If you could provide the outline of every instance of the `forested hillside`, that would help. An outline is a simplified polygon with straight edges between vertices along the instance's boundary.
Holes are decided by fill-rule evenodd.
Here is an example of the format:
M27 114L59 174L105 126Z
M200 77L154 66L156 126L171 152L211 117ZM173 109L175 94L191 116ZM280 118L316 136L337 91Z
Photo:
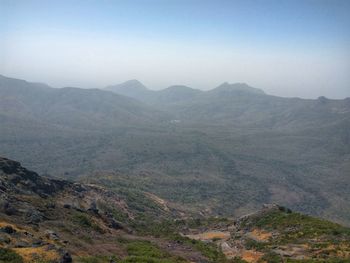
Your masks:
M41 173L78 180L98 182L112 188L132 186L143 191L151 192L186 209L199 211L204 214L241 215L254 210L264 203L275 202L301 212L305 212L347 224L350 222L350 192L347 186L350 173L350 99L332 100L323 97L313 100L272 96L245 84L231 84L225 83L210 91L201 91L182 86L174 86L161 91L149 90L137 81L128 82L108 91L73 88L54 89L45 85L4 77L0 78L0 144L1 154L20 161L28 167ZM124 95L114 94L122 89ZM129 86L132 93L128 95Z

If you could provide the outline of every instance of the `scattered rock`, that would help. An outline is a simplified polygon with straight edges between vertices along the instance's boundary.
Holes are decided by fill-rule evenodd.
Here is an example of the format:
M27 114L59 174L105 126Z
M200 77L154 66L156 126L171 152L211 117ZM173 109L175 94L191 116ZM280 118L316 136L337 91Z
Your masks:
M9 238L6 236L0 236L0 243L4 243L9 244L11 242L10 238Z
M77 206L73 206L72 209L73 207L76 211L81 212L86 212L86 210L82 208Z
M17 248L21 248L30 247L30 244L28 242L24 241L17 241L19 242L15 243L14 247Z
M44 217L42 213L36 210L32 209L26 212L26 219L29 224L37 224L41 222L42 220L43 222Z
M275 253L285 257L292 257L293 255L294 254L290 251L285 251L281 249L277 249L273 250Z
M92 202L90 205L89 209L87 210L92 212L94 213L97 214L99 213L99 209L98 211L97 206L95 202Z
M47 205L46 203L46 208L49 209L55 209L56 207L55 203L48 203Z
M44 249L47 251L51 250L55 250L56 248L54 244L48 244L46 248Z
M59 240L59 238L58 233L57 235L54 231L50 230L46 230L45 233L45 235L48 239L53 240Z
M33 237L33 234L26 231L25 231L22 233L26 236Z
M43 240L39 239L35 239L37 240L33 240L32 245L32 247L39 247L43 245Z
M122 224L114 219L109 219L108 225L110 228L117 229L122 229L124 228Z
M73 185L73 189L77 192L82 192L86 191L86 189L83 185L76 183Z
M292 213L292 210L288 208L281 206L279 206L279 210L286 213Z
M70 263L72 262L72 258L70 254L67 252L65 252L62 257L60 261L60 263Z
M16 208L15 208L7 201L2 201L0 204L0 211L4 213L9 216L14 215L18 212Z
M16 233L16 231L12 226L8 225L6 226L5 226L1 228L0 227L0 231L4 233L11 234Z

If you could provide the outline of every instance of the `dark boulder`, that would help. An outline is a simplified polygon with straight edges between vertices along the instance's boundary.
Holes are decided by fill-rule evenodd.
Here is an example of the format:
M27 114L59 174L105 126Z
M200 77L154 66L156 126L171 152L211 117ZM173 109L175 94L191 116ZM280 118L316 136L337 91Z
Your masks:
M5 244L3 243L8 244L11 242L10 238L9 238L6 236L0 235L0 243Z
M17 248L24 248L32 246L27 242L25 241L17 241L19 242L15 243L14 247Z
M31 209L26 212L26 217L27 223L32 224L37 224L44 220L44 215L40 212L36 210L32 209Z
M51 240L59 240L59 238L58 233L57 235L54 231L50 230L46 230L45 233L46 238L50 239Z
M71 255L67 252L65 252L61 258L60 263L69 263L73 262L72 259Z
M33 247L39 247L43 245L44 243L42 239L35 239L34 241L33 239L32 246Z
M1 228L0 229L1 232L9 234L13 234L17 232L16 231L12 226L8 225L6 226L5 226Z
M47 204L46 203L46 208L49 209L55 209L56 207L55 203L51 203L51 202Z
M17 209L10 204L9 202L4 200L5 201L0 202L0 212L2 212L9 216L14 215L18 213Z
M87 210L89 211L95 213L93 214L98 214L99 212L99 211L95 202L92 202L90 205L89 209Z
M110 228L117 229L122 229L124 228L122 224L114 219L109 219L108 225Z

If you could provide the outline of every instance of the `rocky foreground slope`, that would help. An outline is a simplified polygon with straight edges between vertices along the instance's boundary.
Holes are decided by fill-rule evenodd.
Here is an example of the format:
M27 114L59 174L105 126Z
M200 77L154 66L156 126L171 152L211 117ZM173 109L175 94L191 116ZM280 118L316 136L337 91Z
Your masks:
M0 210L1 225L0 242L3 247L10 247L26 261L51 260L57 260L70 250L74 251L81 250L83 254L89 246L90 240L97 239L101 236L110 236L124 227L115 218L112 211L118 211L128 217L133 217L124 201L115 194L97 186L76 184L71 182L46 178L24 168L17 162L3 158L0 158L0 195L1 199Z
M233 262L350 262L350 229L331 222L315 218L294 212L286 208L275 205L265 205L260 211L234 220L223 219L210 222L208 227L208 221L204 221L198 224L195 230L185 231L190 238L203 241L216 243L228 259L232 259Z
M187 214L174 208L167 202L150 193L128 194L115 192L96 185L82 184L43 177L22 167L18 162L0 157L0 262L131 262L162 262L166 263L187 262L340 262L350 262L350 230L337 224L296 213L276 205L265 206L261 211L238 219L216 218L206 218Z
M174 210L171 206L161 202L159 198L149 193L141 193L137 196L131 194L127 201L125 197L99 186L46 178L24 168L18 162L0 157L0 262L136 262L209 262L213 261L200 251L212 251L217 254L215 247L203 244L197 247L191 243L178 243L162 236L152 234L162 220L180 216L180 212Z

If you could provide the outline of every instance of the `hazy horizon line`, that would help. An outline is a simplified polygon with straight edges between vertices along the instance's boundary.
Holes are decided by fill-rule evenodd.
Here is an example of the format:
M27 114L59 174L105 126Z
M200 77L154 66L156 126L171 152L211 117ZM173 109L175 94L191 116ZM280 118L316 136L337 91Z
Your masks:
M29 80L25 78L19 77L8 76L0 73L0 77L1 77L23 81L30 83L37 84L45 85L50 88L59 89L68 88L85 89L89 90L90 89L96 89L106 91L111 91L106 89L106 88L124 84L130 81L136 81L143 85L147 90L152 91L160 91L165 90L171 87L178 86L183 86L191 89L198 90L204 92L213 90L219 87L224 84L234 85L238 84L245 85L252 88L263 91L266 95L285 98L296 98L308 100L315 100L321 97L324 97L331 100L342 100L349 99L350 95L342 98L334 98L322 95L321 93L318 97L309 98L311 97L293 96L286 96L270 93L261 88L251 85L247 82L234 82L224 81L217 85L211 88L207 89L195 88L188 85L182 84L172 84L162 88L158 89L153 89L143 83L143 82L136 78L130 79L120 82L106 85L102 86L90 87L86 87L71 85L60 86L52 85L48 83L40 81L33 80Z

